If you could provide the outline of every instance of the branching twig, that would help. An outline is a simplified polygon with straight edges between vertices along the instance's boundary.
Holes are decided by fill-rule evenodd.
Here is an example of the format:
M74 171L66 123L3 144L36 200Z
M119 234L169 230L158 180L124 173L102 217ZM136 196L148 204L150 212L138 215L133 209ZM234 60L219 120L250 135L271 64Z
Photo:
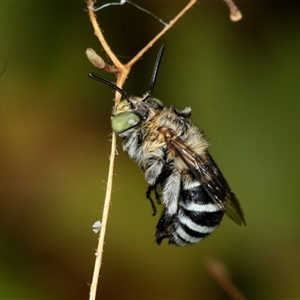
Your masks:
M144 53L151 47L152 47L155 42L178 21L178 19L184 15L197 1L198 0L190 0L190 2L179 12L176 17L172 19L167 26L165 26L163 30L159 33L142 49L132 60L125 65L130 68L131 68L134 63L141 58Z
M167 31L171 28L180 17L198 1L194 0L190 0L187 6L183 8L177 16L158 34L129 62L125 65L120 62L111 50L107 43L97 22L94 10L94 0L87 0L90 19L96 35L105 51L112 61L118 70L118 73L116 85L121 88L122 88L131 68L136 61L139 60L146 51ZM102 222L99 238L92 282L90 288L90 300L94 300L95 299L102 260L105 234L109 210L112 189L113 173L116 149L116 134L112 133L112 139L110 161L107 184L103 214L101 224ZM115 101L116 106L119 102L121 97L120 93L116 92Z

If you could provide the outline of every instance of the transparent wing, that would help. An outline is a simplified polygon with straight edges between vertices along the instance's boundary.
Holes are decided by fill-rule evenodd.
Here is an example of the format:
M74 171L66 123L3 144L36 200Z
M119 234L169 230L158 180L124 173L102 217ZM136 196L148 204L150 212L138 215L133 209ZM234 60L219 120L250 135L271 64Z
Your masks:
M176 138L172 138L168 140L169 147L170 147L178 154L194 176L201 184L211 198L233 221L240 225L246 225L243 212L239 202L226 181L213 159L207 151L201 156L196 153L183 141L178 137Z

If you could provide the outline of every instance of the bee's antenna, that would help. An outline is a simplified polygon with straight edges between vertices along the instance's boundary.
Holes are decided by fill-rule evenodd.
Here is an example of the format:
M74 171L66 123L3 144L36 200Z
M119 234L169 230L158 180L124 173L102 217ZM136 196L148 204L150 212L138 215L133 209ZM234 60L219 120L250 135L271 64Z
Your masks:
M89 73L88 76L93 79L97 80L107 85L112 88L116 91L117 91L125 98L129 101L130 101L128 94L122 89L120 88L110 81L100 76L93 73Z
M154 88L157 76L161 61L165 47L164 44L160 49L157 56L154 67L150 83L149 91L148 89L147 95L144 100L145 100L151 96Z

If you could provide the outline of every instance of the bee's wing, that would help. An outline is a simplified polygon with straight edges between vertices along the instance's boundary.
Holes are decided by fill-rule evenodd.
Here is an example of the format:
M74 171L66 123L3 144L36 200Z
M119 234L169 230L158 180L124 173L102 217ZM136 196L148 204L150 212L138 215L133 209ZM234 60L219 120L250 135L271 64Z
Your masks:
M178 154L194 176L201 184L212 200L235 222L240 225L245 224L244 215L238 200L230 188L228 184L213 159L207 151L202 157L194 151L183 141L179 137L168 140L168 145Z

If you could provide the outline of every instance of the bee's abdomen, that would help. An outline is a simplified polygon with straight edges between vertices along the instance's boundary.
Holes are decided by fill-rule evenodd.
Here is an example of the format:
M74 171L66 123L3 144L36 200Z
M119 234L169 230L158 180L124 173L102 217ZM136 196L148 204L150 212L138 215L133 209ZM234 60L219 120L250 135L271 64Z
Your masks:
M179 207L177 216L173 223L170 234L169 242L182 246L190 244L196 243L208 236L220 223L224 213L219 206L214 203L206 192L201 186L199 182L192 187L186 190L182 190L181 201L179 201Z

